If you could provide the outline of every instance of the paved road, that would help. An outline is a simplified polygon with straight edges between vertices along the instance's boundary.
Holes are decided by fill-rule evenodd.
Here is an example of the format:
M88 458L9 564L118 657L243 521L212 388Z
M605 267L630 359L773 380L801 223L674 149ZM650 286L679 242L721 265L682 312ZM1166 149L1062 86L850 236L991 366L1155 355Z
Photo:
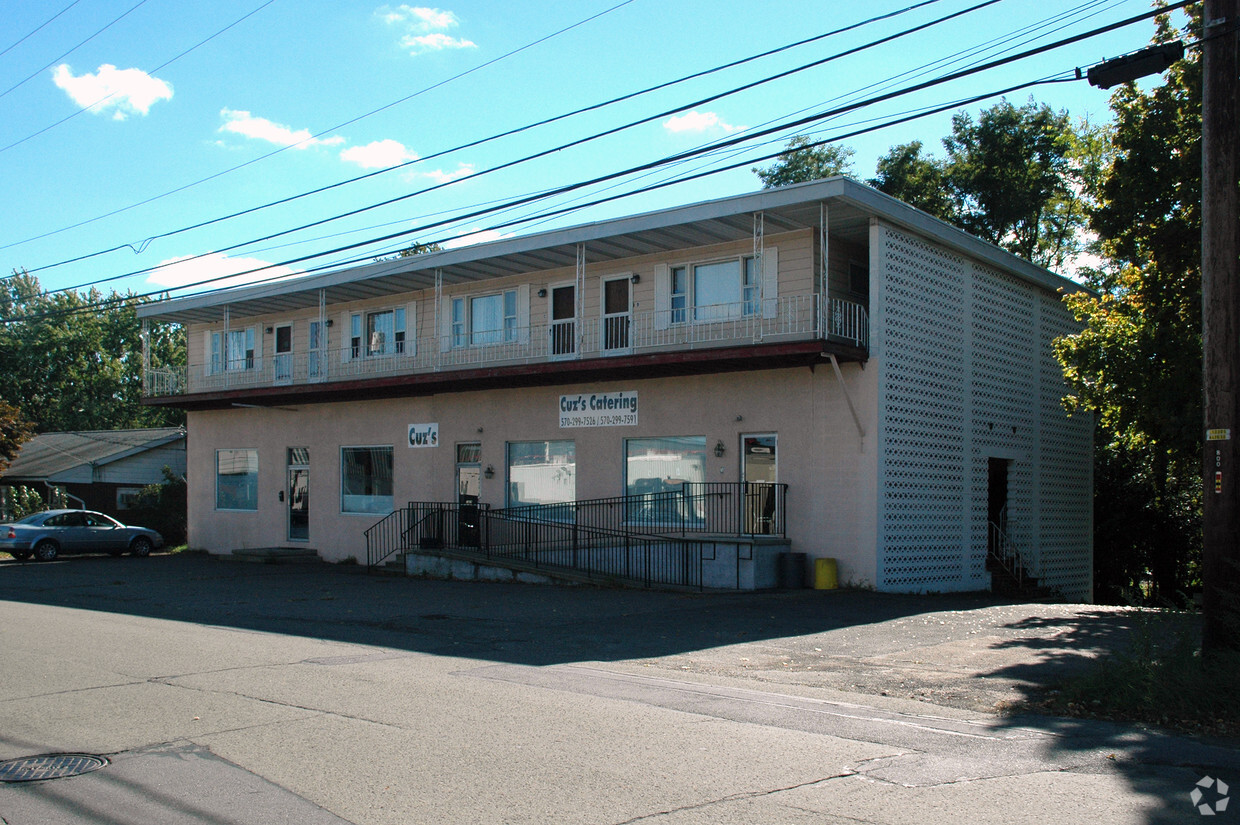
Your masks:
M329 566L251 566L189 556L145 559L75 558L47 565L0 563L0 760L59 751L106 755L108 766L74 778L0 785L0 821L8 825L43 823L502 823L912 823L917 822L1150 823L1203 821L1188 795L1207 774L1240 788L1240 751L1224 743L1204 743L1115 725L994 713L1124 640L1140 620L1120 611L1088 606L1000 605L975 597L935 598L811 592L708 596L376 578ZM1240 817L1238 804L1208 821Z

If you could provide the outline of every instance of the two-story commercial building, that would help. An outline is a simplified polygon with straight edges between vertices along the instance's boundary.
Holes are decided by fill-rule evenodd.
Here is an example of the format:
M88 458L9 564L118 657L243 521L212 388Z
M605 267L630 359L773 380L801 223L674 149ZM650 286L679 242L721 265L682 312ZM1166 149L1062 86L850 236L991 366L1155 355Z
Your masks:
M789 550L838 561L840 582L888 591L976 590L991 587L986 557L1000 546L1043 584L1075 599L1091 596L1091 420L1064 414L1062 377L1051 341L1075 329L1060 296L1077 285L852 180L836 178L612 220L144 306L143 320L180 323L187 329L188 365L147 365L147 401L187 409L190 545L221 554L253 548L301 546L328 560L366 557L366 530L411 502L465 502L497 510L559 504L558 519L572 519L570 502L621 499L620 521L635 519L635 502L655 502L667 516L693 489L740 490L730 532L779 535ZM700 522L700 504L686 508Z

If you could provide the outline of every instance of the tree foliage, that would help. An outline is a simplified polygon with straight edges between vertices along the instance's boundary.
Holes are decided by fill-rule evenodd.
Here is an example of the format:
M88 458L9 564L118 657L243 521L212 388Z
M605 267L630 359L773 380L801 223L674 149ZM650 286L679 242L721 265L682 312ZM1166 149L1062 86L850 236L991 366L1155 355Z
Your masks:
M31 423L23 419L20 410L12 405L0 400L0 472L4 472L18 453L23 442L34 436L34 429Z
M1095 414L1099 421L1097 492L1100 521L1095 543L1099 591L1131 592L1148 577L1161 601L1181 601L1191 581L1199 547L1202 361L1200 260L1201 124L1201 69L1198 55L1193 52L1166 72L1164 83L1146 92L1129 83L1113 94L1111 105L1115 120L1103 174L1096 184L1089 225L1097 233L1104 264L1087 275L1097 295L1076 295L1067 300L1085 330L1055 344L1071 391L1066 401L1069 411ZM1103 519L1124 524L1143 524L1146 541L1128 541L1128 531L1109 533L1101 529ZM1159 42L1179 36L1166 18L1160 20ZM1200 25L1199 14L1190 15L1190 28Z
M1082 198L1099 166L1095 163L1099 129L1085 122L1074 125L1068 113L1031 100L1020 108L1005 100L980 112L976 120L966 111L952 116L952 132L942 140L946 155L941 159L923 153L920 140L894 147L878 161L873 186L1034 263L1058 270L1083 249L1086 215Z
M115 429L182 424L184 414L165 408L145 407L141 405L143 353L141 326L135 311L141 299L113 294L105 298L99 291L44 294L37 278L21 271L0 280L0 373L4 378L0 394L41 432ZM176 327L153 325L148 342L154 364L184 364L184 339Z
M764 189L843 175L851 175L853 170L852 158L856 151L848 147L835 145L811 146L812 141L807 136L794 136L773 165L764 169L754 167L753 172L761 179Z

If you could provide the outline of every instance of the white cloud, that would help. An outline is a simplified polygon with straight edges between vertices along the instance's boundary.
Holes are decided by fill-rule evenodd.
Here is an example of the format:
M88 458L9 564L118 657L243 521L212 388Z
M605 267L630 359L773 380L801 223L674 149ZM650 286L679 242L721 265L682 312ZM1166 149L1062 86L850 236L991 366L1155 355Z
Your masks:
M124 120L131 114L146 115L152 105L160 100L170 100L174 94L170 84L135 68L121 70L110 64L101 65L96 73L74 76L69 64L60 64L53 70L53 80L56 86L64 90L75 103L98 114L110 113L114 120Z
M376 12L387 24L402 28L406 31L399 41L402 47L410 50L411 55L451 49L477 48L476 44L469 40L449 35L444 32L459 26L459 20L453 12L435 8L401 5L394 8L387 6L380 7Z
M402 38L400 42L401 46L410 50L410 55L415 55L435 51L441 51L451 49L476 48L476 44L468 40L453 37L443 33L432 33L423 35L408 35Z
M441 244L444 249L454 249L502 239L513 236L512 233L501 233L496 230L476 230L468 234L458 236Z
M355 146L344 150L339 154L342 160L355 164L364 169L374 169L394 167L418 158L417 154L410 150L401 143L390 138L372 142L364 146Z
M270 279L274 277L297 274L298 270L280 265L247 274L237 275L251 270L269 266L270 262L255 258L231 258L221 253L212 253L201 257L186 256L162 261L161 268L151 272L146 282L155 287L174 289L211 280L201 288L216 288L234 286ZM214 281L218 278L225 280Z
M692 110L682 115L672 116L662 124L664 128L673 133L688 132L704 132L717 129L729 133L745 128L740 126L734 126L723 121L716 113Z
M460 164L456 170L449 172L440 169L418 172L416 176L428 178L438 184L446 183L472 175L475 171L472 164Z
M344 143L344 137L334 136L326 139L314 138L307 128L294 130L290 127L275 123L265 118L255 117L249 111L222 109L221 115L226 121L219 131L232 133L253 139L262 140L279 146L305 149L315 145L334 146Z

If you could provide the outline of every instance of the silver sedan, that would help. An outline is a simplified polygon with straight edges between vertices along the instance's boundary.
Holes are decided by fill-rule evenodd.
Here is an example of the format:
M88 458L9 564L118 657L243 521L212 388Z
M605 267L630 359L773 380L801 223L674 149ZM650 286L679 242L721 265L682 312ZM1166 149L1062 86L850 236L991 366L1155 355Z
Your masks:
M107 552L117 557L127 551L142 558L164 544L160 533L147 528L125 525L107 515L93 511L60 509L32 514L14 522L0 525L0 551L7 552L18 560L25 560L32 555L40 561L51 561L63 553L88 552Z

